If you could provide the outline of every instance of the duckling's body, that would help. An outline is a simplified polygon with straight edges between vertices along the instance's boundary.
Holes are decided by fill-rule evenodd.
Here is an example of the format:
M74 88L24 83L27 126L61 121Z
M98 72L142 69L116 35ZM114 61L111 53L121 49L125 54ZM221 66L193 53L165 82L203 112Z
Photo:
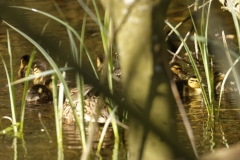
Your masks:
M183 70L181 65L177 63L172 63L170 66L171 72L172 70L172 75L174 80L187 80L188 78L188 76L186 72L184 71Z
M47 80L48 81L50 78L51 80L51 76L38 76L37 75L42 72L45 71L49 70L49 67L47 62L43 60L36 59L32 64L33 74L36 76L37 76L34 80L33 79L33 84L45 84Z
M187 80L182 80L176 81L176 84L178 89L180 93L183 97L190 96L194 96L203 94L202 93L202 91L200 87L200 83L197 78L196 76L192 76Z
M31 102L39 102L44 103L51 102L53 99L52 95L52 91L48 89L48 87L44 85L40 84L36 84L38 85L33 85L32 88L31 86L27 92L26 101Z

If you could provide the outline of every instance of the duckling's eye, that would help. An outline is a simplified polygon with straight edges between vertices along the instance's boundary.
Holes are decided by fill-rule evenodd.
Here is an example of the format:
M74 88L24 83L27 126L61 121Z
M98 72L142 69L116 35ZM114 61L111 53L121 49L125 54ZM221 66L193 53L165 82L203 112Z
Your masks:
M196 83L200 82L196 79L190 79L190 80L191 83L196 82Z
M181 72L182 69L178 67L173 67L177 70L180 70Z

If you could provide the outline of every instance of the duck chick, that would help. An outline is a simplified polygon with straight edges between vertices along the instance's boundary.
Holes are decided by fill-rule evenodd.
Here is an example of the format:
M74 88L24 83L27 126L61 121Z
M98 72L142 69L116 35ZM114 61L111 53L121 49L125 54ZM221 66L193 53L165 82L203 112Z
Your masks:
M225 76L225 74L219 71L215 71L217 72L214 72L214 81L215 91L220 89L221 87L222 82Z
M47 86L40 84L36 84L29 88L29 90L27 92L26 101L29 102L39 102L44 103L51 102L53 99L52 92Z
M30 75L36 75L40 73L49 69L48 63L45 60L37 59L33 61L30 73ZM20 66L18 72L18 77L21 78L25 77L26 76L26 72L28 67L30 57L29 55L25 55L21 57L20 62ZM48 76L39 76L33 80L33 84L45 84L45 81L51 77Z
M30 56L29 55L25 55L21 57L20 62L20 66L18 72L18 78L22 78L26 76L27 67L29 62Z
M178 89L180 93L183 97L192 96L200 95L202 92L201 88L200 87L200 83L196 76L192 76L187 80L182 80L176 81L176 84Z
M49 69L48 64L46 61L37 59L37 60L34 61L32 65L33 73L33 75L37 76L37 77L33 80L33 84L45 84L47 80L48 81L50 78L51 80L51 76L38 76L37 75Z
M214 74L214 79L215 93L218 94L220 93L220 89L221 89L222 82L225 76L225 74L219 71L216 71ZM236 86L234 80L230 80L228 79L225 84L224 86L225 86L223 91L226 92L234 92L238 91Z
M187 80L188 78L188 76L186 72L184 71L183 70L181 65L177 63L172 63L170 67L171 71L172 71L173 79L176 80Z
M120 66L118 61L117 59L113 61L113 76L115 76L119 78L123 75L122 74ZM100 55L98 56L97 57L96 61L97 67L97 69L102 75L104 63L104 56Z

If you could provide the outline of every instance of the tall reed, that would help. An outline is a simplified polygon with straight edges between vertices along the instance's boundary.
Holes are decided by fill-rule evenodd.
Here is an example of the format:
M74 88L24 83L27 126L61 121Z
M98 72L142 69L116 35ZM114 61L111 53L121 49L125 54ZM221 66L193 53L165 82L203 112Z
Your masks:
M191 51L190 50L188 45L184 40L180 34L170 23L166 21L166 23L175 33L179 38L183 44L189 58L192 67L194 72L200 83L200 86L202 90L203 99L205 103L207 111L209 116L214 117L214 90L213 73L212 69L210 56L208 50L208 26L210 11L211 2L209 2L204 8L203 6L200 24L200 32L198 31L198 27L196 26L195 21L191 13L191 11L189 11L194 29L194 38L193 38L196 44L200 50L200 53L204 71L207 83L207 92L202 83L203 79L198 67L196 61L193 56ZM207 7L207 13L205 16L205 7ZM190 30L189 32L186 34L190 34ZM198 51L196 51L196 54L198 54Z
M9 61L10 67L10 76L9 74L7 66L4 59L0 53L0 55L5 71L7 78L8 86L9 90L10 102L12 117L11 116L13 128L15 138L16 136L17 138L18 132L17 123L16 110L15 93L15 91L14 86L12 86L10 85L14 78L13 72L13 68L12 57L11 46L9 34L8 29L7 32L7 37L8 47L8 51L10 59L10 63Z
M230 50L229 51L228 46L226 40L224 30L222 33L224 47L225 51L230 67L226 73L222 83L221 86L219 101L218 106L218 115L220 112L220 108L221 104L222 96L224 90L224 86L227 79L231 71L232 72L233 72L234 79L235 79L239 95L240 95L240 84L239 75L236 70L235 65L239 62L240 58L238 53ZM230 12L232 16L234 24L236 30L238 46L239 53L240 51L240 30L239 19L239 15L237 15L232 4L233 3L229 3L229 5L228 9ZM233 62L231 55L234 57L236 57L236 60Z

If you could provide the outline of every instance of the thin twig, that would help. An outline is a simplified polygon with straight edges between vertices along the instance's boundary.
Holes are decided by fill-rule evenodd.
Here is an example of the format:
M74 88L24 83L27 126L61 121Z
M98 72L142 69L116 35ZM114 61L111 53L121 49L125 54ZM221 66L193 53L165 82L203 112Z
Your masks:
M186 37L185 35L184 41L183 43L182 41L179 47L173 57L171 61L174 61L176 57L180 52L183 47L184 42L187 42L186 41L188 38L190 34L190 32L187 32Z
M190 62L186 60L178 55L174 55L176 54L171 51L167 49L167 50L170 54L174 56L180 60L181 60L189 65L190 65Z

